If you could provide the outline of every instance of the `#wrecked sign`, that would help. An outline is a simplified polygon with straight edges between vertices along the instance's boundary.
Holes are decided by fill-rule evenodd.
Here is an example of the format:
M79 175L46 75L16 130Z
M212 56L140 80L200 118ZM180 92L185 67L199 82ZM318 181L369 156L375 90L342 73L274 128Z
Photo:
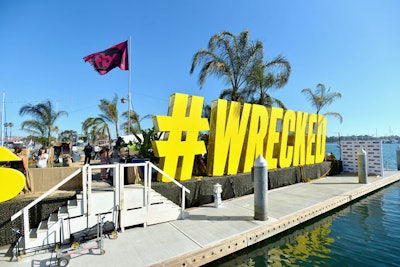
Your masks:
M195 155L207 153L207 174L211 176L231 175L239 173L250 172L256 158L261 155L267 160L269 169L282 168L319 163L324 161L326 136L326 119L323 115L311 114L304 112L297 112L274 107L270 108L261 105L235 102L218 99L212 102L210 124L206 118L202 118L203 97L175 93L170 98L167 116L154 116L153 121L156 131L165 132L164 139L153 141L152 145L156 156L160 157L160 168L173 177L179 180L186 180L191 178ZM207 150L203 141L199 140L198 136L201 131L209 131L209 141ZM158 178L164 181L168 181L160 176Z

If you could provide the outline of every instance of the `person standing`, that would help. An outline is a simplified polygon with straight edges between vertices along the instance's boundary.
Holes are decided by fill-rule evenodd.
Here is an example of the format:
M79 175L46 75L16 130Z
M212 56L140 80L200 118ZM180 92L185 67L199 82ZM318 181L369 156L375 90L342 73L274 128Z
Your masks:
M11 168L15 169L21 172L25 175L25 181L26 179L25 185L23 191L25 193L27 193L31 191L31 186L29 177L28 162L26 155L23 153L21 148L17 146L17 147L14 148L14 153L22 160L20 161L12 161L10 162Z
M109 155L109 160L111 164L120 163L120 153L116 146L114 146L112 153L110 150ZM109 171L109 178L113 177L114 172L114 168L110 168Z
M89 142L84 148L84 152L85 156L84 164L90 164L91 157L93 150L93 149Z
M109 164L110 161L109 156L109 150L107 148L103 148L100 152L100 164L102 165ZM108 168L101 168L100 178L104 181L108 179Z
M40 148L39 153L37 158L36 167L39 168L47 168L48 154L47 154L45 149L44 148Z
M114 146L113 150L111 154L110 161L110 163L120 163L120 152L117 147L118 146Z

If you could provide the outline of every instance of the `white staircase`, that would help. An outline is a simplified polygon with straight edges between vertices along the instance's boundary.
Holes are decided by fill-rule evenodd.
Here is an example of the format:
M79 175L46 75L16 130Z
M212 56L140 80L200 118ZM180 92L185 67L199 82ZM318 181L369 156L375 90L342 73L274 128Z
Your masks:
M114 179L114 184L107 187L91 188L91 172L90 168L97 168L90 166L89 169L89 179L82 183L90 185L86 188L84 187L82 192L76 195L76 198L68 201L67 205L61 207L55 212L50 215L47 220L41 221L37 228L29 229L29 225L25 221L28 218L29 208L39 202L40 198L29 205L11 217L11 221L23 214L24 217L24 233L19 242L20 248L27 252L33 249L54 246L57 244L65 244L69 242L72 234L96 225L100 214L104 217L104 222L109 221L114 222L115 226L122 231L127 227L138 225L146 226L174 220L181 219L184 213L184 205L181 207L177 205L152 189L151 188L151 178L145 177L148 181L144 185L136 184L121 186L117 185L123 181L123 176L118 179L117 183ZM115 173L123 173L123 167L118 164L113 166L121 169ZM182 195L184 200L184 193L188 191L186 188L182 187ZM85 176L86 172L84 170L81 176ZM71 179L69 177L64 180L66 182ZM146 174L151 172L146 170ZM146 163L147 166L152 163ZM45 197L46 193L41 198Z
M181 219L181 208L174 203L153 190L150 190L149 205L145 205L145 190L144 186L132 185L130 186L125 186L124 192L125 206L122 210L121 208L120 225L122 229L131 226L141 224L145 226L174 220Z

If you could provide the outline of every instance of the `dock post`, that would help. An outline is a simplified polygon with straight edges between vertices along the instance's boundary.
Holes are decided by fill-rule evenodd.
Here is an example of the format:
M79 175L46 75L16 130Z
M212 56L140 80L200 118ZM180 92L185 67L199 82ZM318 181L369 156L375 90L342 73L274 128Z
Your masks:
M398 146L397 150L396 148L397 163L397 170L400 170L400 146Z
M363 149L361 149L357 151L358 167L358 182L363 184L367 184L367 158L367 154L365 150Z
M214 200L214 206L215 208L219 208L219 207L222 203L221 192L222 194L222 186L218 183L213 186Z
M253 175L254 187L254 220L260 220L264 221L268 219L267 209L268 207L268 176L267 163L263 156L259 155L254 164L252 175Z

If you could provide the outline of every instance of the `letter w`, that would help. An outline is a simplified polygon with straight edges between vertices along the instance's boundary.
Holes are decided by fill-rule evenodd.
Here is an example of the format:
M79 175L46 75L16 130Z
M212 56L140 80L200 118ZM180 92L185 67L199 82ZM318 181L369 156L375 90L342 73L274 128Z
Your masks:
M243 147L244 140L246 135L247 128L251 106L250 104L244 104L242 109L240 102L229 102L219 99L217 103L213 102L211 113L210 134L208 154L208 175L219 176L224 174L225 168L227 174L237 174L238 169Z

